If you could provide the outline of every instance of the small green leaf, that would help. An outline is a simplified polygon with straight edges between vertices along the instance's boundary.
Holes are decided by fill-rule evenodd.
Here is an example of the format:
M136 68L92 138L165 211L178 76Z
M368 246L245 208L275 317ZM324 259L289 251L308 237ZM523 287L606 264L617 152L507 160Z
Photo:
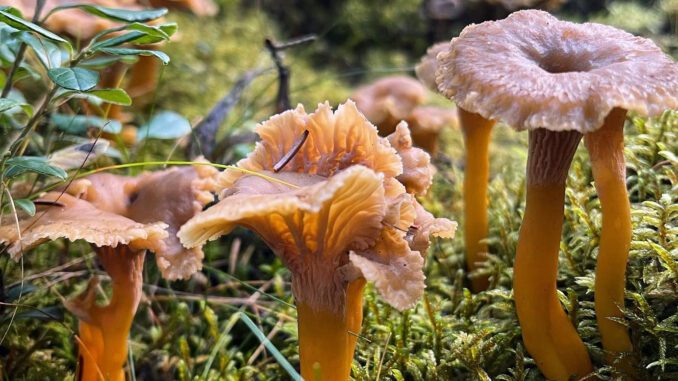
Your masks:
M146 138L165 139L174 139L182 137L191 132L191 126L187 119L177 113L169 111L163 111L156 114L149 123L140 127L137 134L137 140L140 141Z
M124 90L119 88L113 89L102 89L92 90L86 93L86 94L94 96L108 103L125 106L128 106L132 104L132 100L128 94Z
M94 44L90 47L90 51L95 52L103 49L104 48L112 47L120 45L137 40L141 39L143 37L147 36L147 34L143 32L135 30L116 37L100 41Z
M139 56L137 55L146 56L154 56L161 60L164 65L168 64L170 60L169 56L163 52L154 50L139 49L121 48L103 48L98 50L113 55L119 55L123 56L128 55Z
M151 44L163 41L167 41L170 39L171 35L175 33L177 29L177 23L170 23L157 26L152 26L139 23L134 23L126 26L125 30L133 30L145 33L147 35L134 41L137 44Z
M78 8L88 13L104 18L116 21L129 23L136 22L145 22L157 19L167 14L168 10L166 8L162 8L138 10L119 9L87 4L74 4L54 8L50 13L65 9Z
M8 98L0 98L0 114L7 112L15 108L15 107L19 107L24 113L30 117L33 115L33 108L30 104L22 103L12 99Z
M51 115L50 120L56 127L63 131L76 135L84 134L89 128L97 128L109 133L116 134L120 133L122 129L122 126L120 122L115 120L108 120L94 116L76 115L70 115L55 113Z
M29 216L33 216L35 215L36 209L35 205L32 200L26 199L15 199L14 202L15 206L25 211Z
M74 68L56 68L48 70L48 75L53 82L59 86L68 90L83 91L89 90L95 87L99 79L99 75L97 72L90 70L76 67Z
M53 41L59 42L65 44L71 51L72 48L69 42L61 37L47 30L16 15L8 12L6 7L4 10L0 10L0 21L3 21L10 26L15 28L21 30L29 31L37 33Z
M20 157L14 157L7 160L4 176L8 178L16 177L25 173L31 172L59 178L63 180L67 177L67 173L63 169L50 165L45 157L25 156Z

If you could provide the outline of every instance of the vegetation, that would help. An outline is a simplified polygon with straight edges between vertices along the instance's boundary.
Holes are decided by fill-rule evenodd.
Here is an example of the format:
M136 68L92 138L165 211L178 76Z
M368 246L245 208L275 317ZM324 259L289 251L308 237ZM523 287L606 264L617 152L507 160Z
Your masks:
M412 24L425 21L419 5L388 11L380 1L341 1L305 29L294 29L324 10L295 8L291 18L278 20L291 2L263 2L263 8L222 0L218 17L203 19L193 15L171 12L161 24L148 24L161 13L112 13L93 8L89 12L125 25L113 39L95 39L86 44L39 28L10 8L0 8L0 174L0 199L3 224L19 210L35 212L33 200L40 192L98 168L116 166L111 172L131 175L158 167L144 162L188 160L190 131L248 70L262 70L244 90L218 130L217 140L251 132L255 124L273 114L278 78L263 38L282 40L307 33L318 33L316 41L284 50L284 62L291 71L290 97L311 109L323 100L335 105L347 98L355 84L391 71L408 71L437 34ZM426 260L427 292L416 308L400 313L379 299L371 286L366 289L364 321L351 373L355 380L541 380L542 376L523 347L511 293L513 259L525 202L526 135L500 125L494 130L490 192L490 260L481 271L493 276L490 290L474 294L468 290L461 230L455 240L435 242ZM288 270L252 232L242 229L206 246L204 269L187 281L164 281L153 260L147 258L144 272L144 295L131 331L128 380L284 380L298 368L297 329ZM626 126L627 181L633 216L633 243L627 270L625 314L645 380L678 380L678 111L651 120L630 116ZM93 274L106 278L88 244L58 241L34 250L15 263L4 253L0 257L0 376L6 380L73 379L78 357L75 341L78 320L63 308L63 301L81 292ZM613 369L605 365L593 309L593 286L601 213L586 152L580 148L569 173L558 283L562 302L588 348L600 379L614 379ZM675 0L656 2L616 2L607 9L595 2L568 1L561 11L575 19L590 18L654 37L667 51L676 52L678 9ZM461 220L462 139L458 130L445 129L432 190L420 201L437 216ZM157 91L135 104L123 88L94 89L102 72L118 63L131 64L142 55L150 55L164 62ZM251 138L227 145L219 157L220 164L231 164L251 150ZM63 166L64 152L84 143L104 144L104 136L112 142L105 152L86 151ZM109 111L119 105L132 114L128 124L109 119ZM122 134L132 126L140 128L130 142ZM447 105L448 101L432 94L432 103ZM396 43L398 34L406 33L405 44ZM388 25L411 25L405 32ZM339 15L335 23L328 21L328 14ZM147 44L168 41L162 48ZM105 286L98 297L106 301ZM449 34L460 28L451 23ZM384 40L369 41L372 34ZM74 116L89 111L85 119Z

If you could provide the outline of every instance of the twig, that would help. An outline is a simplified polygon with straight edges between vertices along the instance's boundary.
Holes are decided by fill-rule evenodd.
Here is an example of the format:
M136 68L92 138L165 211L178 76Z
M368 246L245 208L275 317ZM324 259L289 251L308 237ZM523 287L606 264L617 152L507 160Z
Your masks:
M309 130L305 130L302 134L293 144L290 150L273 166L274 172L278 172L284 168L294 157L302 147L309 135Z

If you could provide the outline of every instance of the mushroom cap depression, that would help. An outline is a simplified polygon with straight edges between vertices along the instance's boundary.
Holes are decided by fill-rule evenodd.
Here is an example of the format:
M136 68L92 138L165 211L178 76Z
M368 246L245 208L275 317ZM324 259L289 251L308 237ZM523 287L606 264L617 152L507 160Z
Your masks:
M558 20L547 12L535 10L527 10L514 13L501 21L492 21L466 27L458 38L452 39L450 49L438 54L439 68L436 76L439 90L466 110L479 114L487 119L501 120L519 130L543 128L555 131L576 130L585 133L598 129L612 109L621 108L649 116L654 116L667 109L678 108L678 65L651 41L608 26L593 23L577 24Z
M382 134L388 134L392 132L398 122L408 117L414 108L424 102L426 97L426 91L423 85L415 79L407 76L388 76L380 79L368 85L363 86L357 89L351 97L355 102L358 108L370 122L378 126L379 130Z
M374 281L383 298L397 308L404 309L413 305L424 291L423 259L420 253L409 249L406 233L416 218L415 200L396 179L403 171L401 159L387 139L378 136L376 128L361 115L353 102L349 101L333 112L328 104L321 104L313 114L307 114L301 106L273 117L256 128L261 140L249 156L237 165L250 173L232 169L222 172L217 181L222 191L219 203L195 217L182 227L178 235L186 247L196 247L231 231L237 224L258 232L276 254L281 257L293 274L293 291L295 298L317 309L332 310L343 308L344 288L349 281L361 277ZM273 173L273 166L290 151L304 131L308 131L308 139L280 173Z
M39 200L46 201L57 201L59 205L40 207L34 216L21 215L19 220L20 234L11 216L3 218L0 228L0 243L9 245L8 252L16 260L23 252L50 240L65 238L71 241L83 240L98 247L116 247L120 245L125 245L135 250L147 250L155 251L160 249L162 240L167 237L166 225L162 223L142 224L121 216L98 209L88 202L60 192L50 192Z

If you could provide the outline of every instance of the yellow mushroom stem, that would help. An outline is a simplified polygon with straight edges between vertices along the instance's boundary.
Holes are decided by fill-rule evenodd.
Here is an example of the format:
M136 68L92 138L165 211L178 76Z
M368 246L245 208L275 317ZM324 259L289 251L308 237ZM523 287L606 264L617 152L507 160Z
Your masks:
M545 377L550 380L563 381L584 376L592 371L591 363L586 349L576 330L560 304L557 294L558 257L563 219L565 187L567 173L581 136L577 131L555 132L544 129L530 131L527 171L527 197L525 214L521 228L514 268L514 298L523 338L526 348Z
M344 381L349 380L350 371L357 340L357 335L360 331L362 322L363 289L365 285L365 279L358 279L348 284L346 291L346 303L342 312L315 309L302 302L297 302L298 328L301 369L302 378L311 381Z
M105 306L98 306L93 303L88 308L86 312L88 321L80 321L80 337L81 381L125 381L124 365L127 359L129 331L141 297L143 259L145 251L136 251L126 246L119 246L115 248L105 247L95 249L104 268L111 278L112 284L112 294L109 304Z
M624 317L621 308L624 304L625 272L632 232L629 200L626 186L623 133L626 110L617 108L608 115L602 127L598 130L585 136L585 143L591 158L595 185L602 208L602 226L596 270L595 285L595 311L604 349L608 352L608 360L612 362L623 353L630 354L633 348L626 326L611 319ZM632 357L628 356L621 359L619 366L627 372L631 370Z
M486 260L487 244L480 242L488 236L488 205L487 192L489 177L489 147L492 128L495 122L484 118L477 114L458 108L460 124L465 139L465 165L463 189L464 215L464 236L466 251L466 258L467 268L470 273L475 270ZM487 289L490 283L487 276L471 278L472 289L476 292Z

